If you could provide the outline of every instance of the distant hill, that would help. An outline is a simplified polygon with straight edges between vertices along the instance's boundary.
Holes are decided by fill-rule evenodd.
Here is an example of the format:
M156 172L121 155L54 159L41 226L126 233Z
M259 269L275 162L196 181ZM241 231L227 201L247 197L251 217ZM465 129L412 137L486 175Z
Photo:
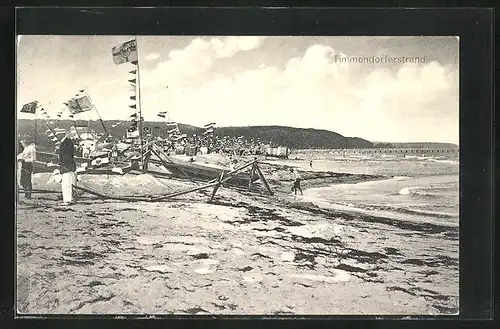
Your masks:
M366 140L355 137L345 137L337 133L325 130L296 128L281 126L249 126L247 127L217 127L216 134L223 136L237 137L242 136L248 139L252 138L256 139L258 138L264 142L272 142L277 145L286 146L293 149L307 149L358 148L369 148L374 147L372 143ZM109 134L120 138L125 136L128 128L128 122L115 120L106 120L104 122ZM40 149L53 149L53 145L45 133L47 127L44 120L38 120L37 139ZM18 134L33 134L35 130L35 120L18 120ZM160 127L156 131L161 136L165 137L167 129L163 122L144 122L143 126L155 131L155 127ZM179 124L180 131L188 135L203 133L204 128L197 127L183 124ZM59 120L52 127L69 129L75 121L67 120ZM100 133L105 133L100 121L88 121L89 127ZM80 125L87 126L87 121L76 122Z
M377 148L432 148L438 148L443 149L450 148L457 149L458 145L451 143L429 142L420 142L400 143L396 143L392 142L390 143L374 143L374 147Z

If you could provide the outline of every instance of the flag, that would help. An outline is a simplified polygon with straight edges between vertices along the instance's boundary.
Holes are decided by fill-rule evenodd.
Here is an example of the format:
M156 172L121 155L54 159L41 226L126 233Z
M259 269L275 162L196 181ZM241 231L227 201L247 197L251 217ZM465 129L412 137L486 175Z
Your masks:
M137 47L136 40L131 40L126 42L125 42L112 48L112 52L113 60L115 64L120 64L128 62L133 62L131 63L137 62L138 58L137 53Z
M38 101L33 101L35 102L29 102L31 103L24 104L20 112L25 113L35 114L36 113L36 109L38 104Z
M164 118L167 116L163 113L158 113L158 116Z
M131 118L135 118L137 115L137 113L132 113L134 114L130 115Z
M206 128L212 127L217 123L210 123L203 126Z
M74 98L69 101L68 109L69 107L69 109L72 114L77 114L88 111L92 110L93 108L92 104L90 100L87 95L83 95Z
M99 157L97 158L96 158L91 161L91 165L95 167L96 166L100 166L104 164L108 164L110 161L108 157Z
M130 108L136 109L136 105L135 104L133 105L129 105Z
M131 74L136 74L137 70L135 69L128 72Z
M139 132L140 131L136 130L129 131L131 130L127 131L127 138L134 138L139 137Z
M131 79L127 80L132 84L135 84L136 83L136 79L134 78L135 79Z
M130 96L130 100L136 100L136 96L134 95L135 96Z

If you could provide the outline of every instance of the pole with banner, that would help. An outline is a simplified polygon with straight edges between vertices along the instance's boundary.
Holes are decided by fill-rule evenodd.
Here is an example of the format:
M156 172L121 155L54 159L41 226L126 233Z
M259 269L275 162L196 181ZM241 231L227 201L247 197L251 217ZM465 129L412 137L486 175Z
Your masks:
M138 104L139 128L139 135L141 150L141 169L144 169L144 155L143 134L142 123L143 119L142 114L141 97L140 88L140 69L138 48L137 37L135 37L136 54L137 60L136 59L137 71L137 86L136 84L138 101L137 104Z
M141 156L141 164L142 170L144 167L143 151L142 124L142 113L140 91L140 85L139 64L138 57L137 37L126 42L120 44L112 48L112 54L114 63L118 65L124 63L131 63L136 66L134 71L129 72L131 73L134 72L136 78L128 81L135 85L135 91L139 100L137 103L135 95L131 99L136 101L136 104L128 107L134 108L136 111L136 120L133 126L134 130L137 130L139 139ZM137 120L139 128L137 129Z

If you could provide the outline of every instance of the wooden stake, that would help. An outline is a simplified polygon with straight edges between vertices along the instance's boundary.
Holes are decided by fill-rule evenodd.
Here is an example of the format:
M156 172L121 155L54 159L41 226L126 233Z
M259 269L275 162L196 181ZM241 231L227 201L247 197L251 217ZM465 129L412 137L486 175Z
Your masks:
M210 201L212 201L217 191L221 185L221 181L222 181L224 174L224 172L221 172L221 174L219 178L218 184L214 186L214 189L210 199Z
M252 186L254 174L255 174L255 170L256 164L254 163L251 169L250 174L249 182L248 186L248 190L250 191Z
M270 195L274 195L274 194L269 186L267 181L264 176L260 168L256 164L256 170L259 176L260 180L261 180L268 191Z

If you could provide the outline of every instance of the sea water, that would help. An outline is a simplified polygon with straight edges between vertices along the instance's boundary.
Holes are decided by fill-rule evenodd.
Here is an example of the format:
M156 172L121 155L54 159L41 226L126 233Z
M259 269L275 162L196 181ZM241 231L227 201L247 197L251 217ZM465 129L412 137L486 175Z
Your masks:
M308 170L341 172L359 174L385 175L389 178L353 184L333 184L327 187L307 189L303 198L320 206L361 212L374 216L380 216L398 220L420 221L453 226L457 226L459 222L459 163L458 158L433 156L408 156L404 157L388 156L336 156L327 152L320 154L316 152L305 152L300 155L303 160L301 166L307 167ZM308 165L310 160L314 160L312 168ZM303 187L307 188L307 182Z

